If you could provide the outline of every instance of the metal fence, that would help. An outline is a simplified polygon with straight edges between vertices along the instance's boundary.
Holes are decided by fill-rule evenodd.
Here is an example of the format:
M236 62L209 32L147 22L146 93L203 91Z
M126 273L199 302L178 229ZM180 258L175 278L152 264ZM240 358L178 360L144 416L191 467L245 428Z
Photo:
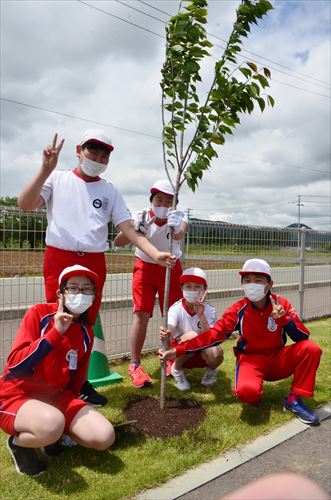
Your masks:
M182 245L183 255L183 268L194 266L202 267L207 273L209 284L208 300L215 305L218 317L242 295L238 271L246 259L256 257L267 259L273 270L274 290L286 296L305 320L330 315L331 291L331 233L289 228L258 227L238 225L194 219L190 219L190 230ZM0 207L0 370L2 370L21 319L29 306L45 301L42 275L44 238L47 223L45 209L23 214L17 207ZM118 358L127 355L129 350L128 338L132 317L131 283L134 254L133 250L113 250L106 253L107 277L100 313L109 358ZM145 350L155 349L159 344L159 325L163 322L156 302L153 317L149 324ZM108 239L113 240L116 232L110 223Z

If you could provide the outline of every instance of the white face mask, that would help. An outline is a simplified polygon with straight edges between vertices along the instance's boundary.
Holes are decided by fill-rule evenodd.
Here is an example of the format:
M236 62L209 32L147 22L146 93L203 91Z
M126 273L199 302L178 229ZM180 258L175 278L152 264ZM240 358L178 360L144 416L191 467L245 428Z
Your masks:
M67 294L63 297L65 297L65 305L67 309L71 312L75 314L81 314L85 312L92 304L93 303L94 295L74 294Z
M159 219L166 219L169 208L161 206L162 207L156 207L152 206L152 209L155 216Z
M197 291L183 290L183 296L186 301L190 303L194 303L198 302L198 301L202 295L203 294L199 291Z
M97 177L106 171L108 164L103 164L89 159L84 156L82 161L81 163L81 167L85 175L92 177Z
M253 302L257 302L265 297L266 294L265 289L265 285L261 284L252 283L241 285L246 297L251 301Z

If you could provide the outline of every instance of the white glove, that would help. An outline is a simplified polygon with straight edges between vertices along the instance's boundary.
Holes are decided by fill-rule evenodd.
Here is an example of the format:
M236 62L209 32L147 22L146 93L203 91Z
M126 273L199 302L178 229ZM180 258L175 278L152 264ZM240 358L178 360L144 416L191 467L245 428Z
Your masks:
M135 230L140 232L146 235L148 232L150 227L153 223L155 219L155 217L150 218L150 214L149 210L141 210L136 214L133 222L134 228Z
M172 228L174 229L174 233L178 233L180 230L181 223L184 216L184 212L178 210L170 209L167 214L167 225Z

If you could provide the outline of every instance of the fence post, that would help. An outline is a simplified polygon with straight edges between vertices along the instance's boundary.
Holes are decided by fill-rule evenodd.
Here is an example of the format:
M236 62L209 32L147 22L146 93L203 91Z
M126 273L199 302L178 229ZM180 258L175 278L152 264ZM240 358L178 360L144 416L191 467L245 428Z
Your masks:
M304 274L305 270L305 236L306 236L304 227L303 229L299 229L300 239L300 256L299 261L300 265L300 269L299 292L299 316L301 321L303 320L304 316L304 290L305 278Z

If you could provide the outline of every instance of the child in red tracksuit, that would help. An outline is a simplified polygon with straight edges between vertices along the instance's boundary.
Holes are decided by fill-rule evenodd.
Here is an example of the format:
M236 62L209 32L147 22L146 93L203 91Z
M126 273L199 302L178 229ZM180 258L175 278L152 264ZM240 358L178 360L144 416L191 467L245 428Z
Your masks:
M82 266L76 265L64 269L59 278L58 304L38 304L28 310L20 326L3 374L0 380L0 428L10 435L7 446L18 472L34 476L41 474L46 468L45 464L39 459L35 449L42 448L46 454L58 454L63 451L61 445L57 443L65 432L77 443L85 447L100 450L104 450L111 446L115 439L114 429L111 423L91 406L78 397L81 385L85 376L93 343L93 330L88 320L87 314L95 299L98 279L97 274Z
M313 398L316 373L322 352L321 348L313 341L309 339L309 332L300 320L292 305L284 298L271 293L273 282L271 278L271 269L267 262L261 259L251 259L246 261L240 273L245 297L227 309L220 320L211 328L189 341L179 344L173 349L159 354L161 360L181 356L185 353L192 353L218 344L226 339L235 331L239 331L239 338L235 349L236 367L234 391L239 400L256 405L261 400L263 393L263 382L281 380L293 375L293 380L289 394L284 400L284 409L293 412L304 423L313 425L318 423L318 417L303 404L301 396ZM287 335L294 342L286 347Z

